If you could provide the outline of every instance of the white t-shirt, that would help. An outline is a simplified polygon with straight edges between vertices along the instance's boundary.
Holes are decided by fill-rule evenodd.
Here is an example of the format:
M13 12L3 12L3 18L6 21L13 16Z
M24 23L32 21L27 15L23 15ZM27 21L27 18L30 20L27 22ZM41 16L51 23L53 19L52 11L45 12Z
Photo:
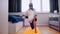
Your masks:
M28 10L27 13L28 15L29 13L28 18L30 20L32 20L36 14L35 10Z

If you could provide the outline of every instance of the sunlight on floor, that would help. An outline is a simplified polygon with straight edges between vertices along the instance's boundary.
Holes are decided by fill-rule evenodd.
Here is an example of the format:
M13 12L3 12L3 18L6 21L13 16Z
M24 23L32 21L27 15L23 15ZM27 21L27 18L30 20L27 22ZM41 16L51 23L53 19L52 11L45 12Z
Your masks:
M40 32L38 28L37 26L37 30L36 28L37 32L38 33L35 33L35 29L31 29L31 27L28 27L24 32L24 34L40 34Z
M38 27L39 30L41 34L60 34L59 32L55 30L48 27ZM16 34L23 34L23 32L29 27L24 27Z

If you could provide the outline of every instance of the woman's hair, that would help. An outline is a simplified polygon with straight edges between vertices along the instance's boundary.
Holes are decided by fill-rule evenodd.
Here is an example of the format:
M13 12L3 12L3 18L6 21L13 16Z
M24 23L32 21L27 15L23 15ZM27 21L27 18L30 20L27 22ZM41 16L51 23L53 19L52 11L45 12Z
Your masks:
M30 2L29 7L32 7L32 10L34 10L32 2L31 4Z
M33 7L33 4L31 3L30 2L29 7Z

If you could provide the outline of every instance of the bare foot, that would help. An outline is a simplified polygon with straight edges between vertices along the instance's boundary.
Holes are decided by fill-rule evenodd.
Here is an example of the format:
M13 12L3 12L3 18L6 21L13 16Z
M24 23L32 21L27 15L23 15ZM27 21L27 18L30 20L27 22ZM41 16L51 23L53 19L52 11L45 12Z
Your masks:
M37 33L37 31L34 32Z

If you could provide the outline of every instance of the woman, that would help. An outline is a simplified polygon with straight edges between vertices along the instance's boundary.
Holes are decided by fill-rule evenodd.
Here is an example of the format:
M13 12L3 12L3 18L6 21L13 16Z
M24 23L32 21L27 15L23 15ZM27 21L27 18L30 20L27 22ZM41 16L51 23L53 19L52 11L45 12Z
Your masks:
M28 15L29 22L32 29L35 29L35 33L37 33L36 28L36 19L37 21L36 17L36 13L34 9L33 8L33 4L31 2L29 5L29 8L26 14Z

